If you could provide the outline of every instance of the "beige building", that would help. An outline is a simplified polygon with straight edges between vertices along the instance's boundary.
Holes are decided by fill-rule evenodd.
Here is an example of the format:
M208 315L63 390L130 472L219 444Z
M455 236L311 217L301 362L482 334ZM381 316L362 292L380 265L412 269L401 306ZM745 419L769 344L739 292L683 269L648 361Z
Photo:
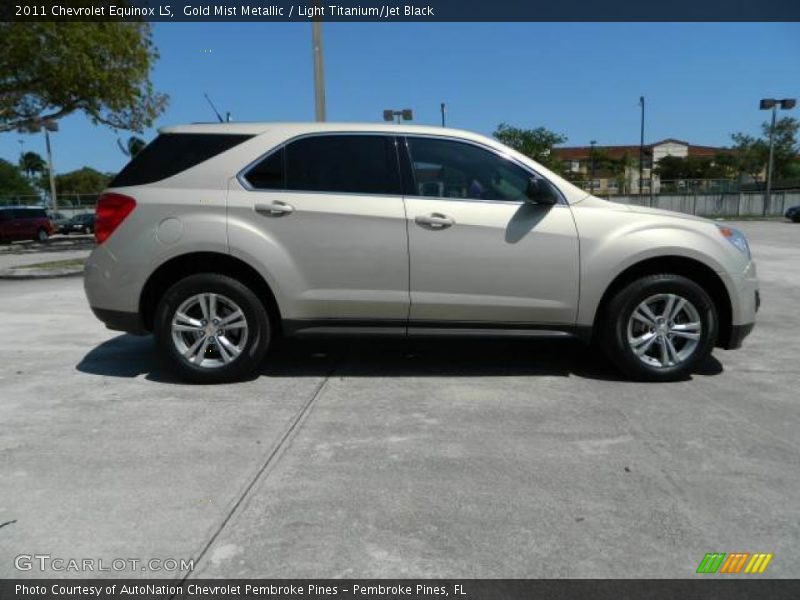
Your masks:
M689 156L712 158L719 153L730 152L727 148L694 145L684 141L669 138L652 144L645 145L643 149L642 182L639 181L639 157L640 147L636 145L608 146L593 146L559 147L552 150L553 156L563 161L566 175L584 188L600 195L651 193L659 193L661 183L655 168L660 160L667 156L684 158ZM594 178L592 179L592 154L595 158ZM617 167L609 168L609 159L617 163Z

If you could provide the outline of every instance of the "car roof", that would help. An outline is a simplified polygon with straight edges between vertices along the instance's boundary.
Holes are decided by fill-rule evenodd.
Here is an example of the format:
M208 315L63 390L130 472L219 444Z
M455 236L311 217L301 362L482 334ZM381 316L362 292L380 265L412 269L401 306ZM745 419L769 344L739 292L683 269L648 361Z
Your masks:
M426 134L451 135L468 138L479 137L475 133L463 130L427 125L414 125L402 123L359 123L337 122L242 122L240 123L199 123L161 127L158 131L163 134L182 133L209 134L241 134L258 135L269 132L285 131L295 134L322 132L339 132L343 133L354 132L373 132L395 134Z

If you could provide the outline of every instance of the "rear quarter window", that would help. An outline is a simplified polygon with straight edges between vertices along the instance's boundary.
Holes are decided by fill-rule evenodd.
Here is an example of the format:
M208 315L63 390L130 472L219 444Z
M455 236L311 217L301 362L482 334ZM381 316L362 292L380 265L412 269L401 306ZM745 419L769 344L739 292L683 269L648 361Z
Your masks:
M161 134L130 162L123 169L110 183L109 187L122 187L147 184L163 180L197 165L249 139L254 136L239 134L204 134L177 133L173 134Z

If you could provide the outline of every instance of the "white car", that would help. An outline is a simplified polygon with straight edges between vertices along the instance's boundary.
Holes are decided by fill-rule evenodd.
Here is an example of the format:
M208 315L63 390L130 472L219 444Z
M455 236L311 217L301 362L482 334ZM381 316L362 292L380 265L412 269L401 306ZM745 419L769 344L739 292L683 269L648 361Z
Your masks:
M162 129L159 137L121 171L98 202L95 227L97 246L86 264L85 288L92 309L110 328L137 333L154 332L161 355L181 377L202 382L232 380L256 374L267 349L276 335L491 336L571 336L600 345L619 368L635 379L666 380L684 377L716 346L735 349L752 329L759 300L755 268L746 239L737 230L689 215L612 203L593 197L535 162L489 138L460 130L391 124L255 123L189 125Z

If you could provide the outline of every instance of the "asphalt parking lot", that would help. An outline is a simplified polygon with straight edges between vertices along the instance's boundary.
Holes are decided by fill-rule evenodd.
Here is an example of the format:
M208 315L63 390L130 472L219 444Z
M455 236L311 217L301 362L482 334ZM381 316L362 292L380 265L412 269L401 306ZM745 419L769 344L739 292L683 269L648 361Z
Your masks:
M600 358L573 342L315 342L288 344L267 362L259 379L234 385L198 387L174 382L155 365L151 340L106 331L87 309L80 278L0 282L0 315L4 342L0 351L0 577L93 576L184 576L182 572L77 573L14 569L14 557L24 553L66 558L194 559L196 577L679 577L692 577L706 551L775 553L764 577L798 577L800 568L800 396L797 392L800 325L800 226L781 222L738 223L748 235L758 264L763 302L756 329L740 351L718 351L689 382L645 384L624 381Z

